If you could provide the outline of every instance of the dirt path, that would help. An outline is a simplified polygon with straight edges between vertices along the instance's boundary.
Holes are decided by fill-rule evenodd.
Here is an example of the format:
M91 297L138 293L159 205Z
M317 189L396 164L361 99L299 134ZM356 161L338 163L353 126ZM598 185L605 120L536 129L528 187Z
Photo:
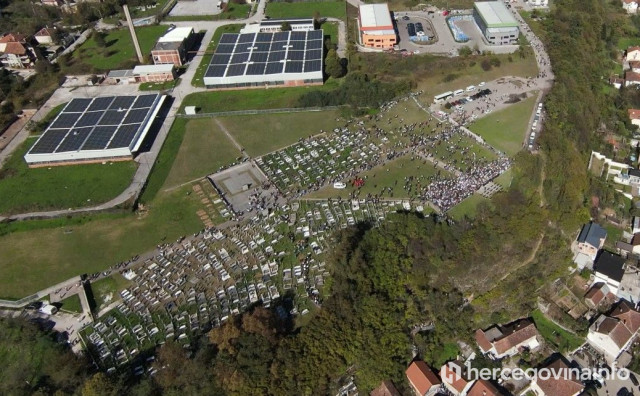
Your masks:
M214 117L213 119L218 126L225 134L234 145L240 151L242 155L248 158L249 157L246 153L241 145L237 142L232 134L227 130L225 126L219 119Z

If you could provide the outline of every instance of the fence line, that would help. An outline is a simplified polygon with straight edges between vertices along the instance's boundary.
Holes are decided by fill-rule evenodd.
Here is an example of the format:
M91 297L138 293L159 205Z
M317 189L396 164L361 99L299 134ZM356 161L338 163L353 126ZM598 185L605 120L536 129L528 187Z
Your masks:
M268 114L286 113L309 112L316 112L339 109L343 106L327 106L325 107L317 107L295 108L262 109L244 110L217 112L205 113L190 115L180 113L176 114L176 117L185 118L204 118L224 116L245 115Z

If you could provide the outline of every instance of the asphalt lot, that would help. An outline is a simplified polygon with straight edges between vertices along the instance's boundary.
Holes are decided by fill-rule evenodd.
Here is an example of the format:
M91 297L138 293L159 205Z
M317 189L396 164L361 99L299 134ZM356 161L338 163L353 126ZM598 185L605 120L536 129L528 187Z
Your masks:
M216 15L221 13L223 11L217 7L218 0L193 0L191 1L178 1L169 13L169 16L183 16L206 15Z

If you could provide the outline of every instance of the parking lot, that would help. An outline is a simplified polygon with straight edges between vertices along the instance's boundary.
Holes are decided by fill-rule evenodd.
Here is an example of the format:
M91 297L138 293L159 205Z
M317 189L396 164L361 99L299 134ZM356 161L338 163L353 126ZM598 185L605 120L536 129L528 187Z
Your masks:
M206 15L215 15L219 14L223 11L217 7L219 0L190 0L188 1L178 1L169 13L169 16L183 16Z
M425 18L404 16L403 17L399 17L396 23L398 30L399 41L398 44L400 48L411 52L421 49L426 46L432 45L438 41L437 35L431 21ZM409 29L412 29L413 36L417 36L420 30L424 36L424 41L416 42L412 42L410 39L411 34Z

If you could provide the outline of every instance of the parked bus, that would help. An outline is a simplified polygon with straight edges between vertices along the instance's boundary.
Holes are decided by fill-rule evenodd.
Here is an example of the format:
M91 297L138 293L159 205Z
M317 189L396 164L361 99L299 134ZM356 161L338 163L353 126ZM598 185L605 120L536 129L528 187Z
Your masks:
M449 91L435 96L434 97L434 103L438 104L443 102L448 98L454 95L452 91Z

